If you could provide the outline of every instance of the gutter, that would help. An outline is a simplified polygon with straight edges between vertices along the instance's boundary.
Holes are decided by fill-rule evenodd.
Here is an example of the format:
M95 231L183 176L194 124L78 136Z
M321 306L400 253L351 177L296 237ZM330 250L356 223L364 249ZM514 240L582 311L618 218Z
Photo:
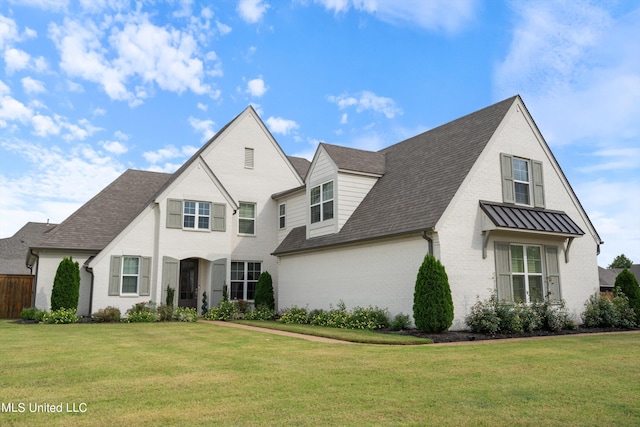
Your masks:
M421 233L423 239L427 240L428 244L428 255L433 255L433 239L426 234L429 232L433 232L433 228L429 228L431 229L423 230Z

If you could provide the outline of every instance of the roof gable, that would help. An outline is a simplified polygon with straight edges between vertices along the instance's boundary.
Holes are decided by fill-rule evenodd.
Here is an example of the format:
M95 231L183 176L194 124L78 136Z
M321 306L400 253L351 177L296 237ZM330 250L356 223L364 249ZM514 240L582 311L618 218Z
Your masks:
M11 237L0 239L0 274L14 274L19 275L32 273L25 265L25 259L29 247L38 245L46 237L47 233L53 230L56 226L56 224L28 222Z
M383 175L385 171L385 154L380 152L375 152L322 143L321 145L340 171L363 173L377 175Z

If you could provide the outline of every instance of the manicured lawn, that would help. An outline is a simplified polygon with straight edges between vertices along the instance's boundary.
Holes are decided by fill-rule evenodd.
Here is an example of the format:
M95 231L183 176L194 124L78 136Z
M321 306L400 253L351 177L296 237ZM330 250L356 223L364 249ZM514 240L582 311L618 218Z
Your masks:
M640 333L574 336L547 339L448 346L396 346L328 344L202 323L22 325L0 321L0 400L6 410L0 414L0 425L317 425L640 425ZM46 403L86 409L86 413L29 413L29 405ZM24 413L7 413L7 403L26 404Z

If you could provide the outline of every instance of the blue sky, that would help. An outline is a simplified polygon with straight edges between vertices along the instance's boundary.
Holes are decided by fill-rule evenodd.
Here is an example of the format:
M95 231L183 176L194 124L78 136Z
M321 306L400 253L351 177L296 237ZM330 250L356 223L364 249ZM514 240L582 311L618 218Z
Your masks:
M521 95L604 242L598 264L605 267L620 252L640 263L640 1L542 1L406 0L252 0L203 2L192 0L3 0L0 4L0 237L9 237L28 221L59 223L127 168L173 172L206 140L250 104L254 106L287 154L311 158L319 141L372 150L379 149L516 94Z

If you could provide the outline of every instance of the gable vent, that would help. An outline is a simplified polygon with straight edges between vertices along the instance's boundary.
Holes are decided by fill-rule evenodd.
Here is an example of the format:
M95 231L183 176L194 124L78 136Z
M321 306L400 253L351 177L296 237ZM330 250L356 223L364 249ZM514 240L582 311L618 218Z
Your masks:
M253 169L254 165L254 149L252 148L245 148L245 168L248 168Z

